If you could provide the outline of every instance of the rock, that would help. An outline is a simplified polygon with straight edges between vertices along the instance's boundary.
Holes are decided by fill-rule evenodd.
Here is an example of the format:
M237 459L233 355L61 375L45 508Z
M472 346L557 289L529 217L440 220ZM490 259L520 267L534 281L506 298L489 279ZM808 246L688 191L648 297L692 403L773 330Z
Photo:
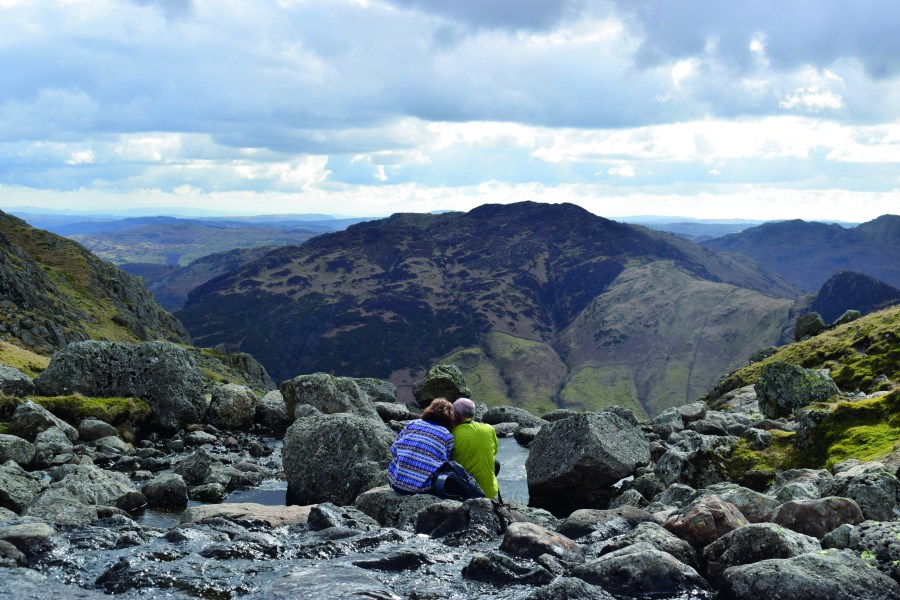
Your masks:
M572 540L561 534L550 531L536 524L525 522L509 523L499 549L515 557L536 559L543 554L548 554L569 563L579 563L584 561L584 555L582 549Z
M527 427L521 427L516 430L513 436L517 443L521 446L528 448L533 441L539 431L539 428Z
M187 485L192 486L197 486L206 482L208 476L210 475L213 463L213 458L203 449L201 448L196 450L190 455L180 461L173 469L174 473L181 476Z
M728 466L724 457L729 456L738 438L731 436L726 437L705 435L689 430L685 430L680 433L681 440L671 444L669 448L655 463L654 472L665 485L670 486L676 482L696 488L701 488L728 480Z
M181 517L181 524L196 523L212 518L221 517L236 520L243 520L263 523L271 528L293 525L301 525L306 523L312 506L274 506L255 503L226 503L228 504L204 505L191 507L185 510Z
M4 365L0 365L0 393L13 397L24 397L34 393L35 387L31 379L23 372L15 368Z
M796 319L794 331L795 341L799 341L806 337L813 337L825 331L827 327L821 316L816 312L812 312L801 315Z
M324 598L370 598L374 600L402 600L401 596L394 593L384 584L362 572L359 568L346 566L330 566L326 570L318 566L311 567L295 567L286 572L272 583L263 585L258 591L242 597L245 600L320 600Z
M377 530L380 526L376 520L355 507L338 507L331 503L325 502L311 507L307 523L311 531L318 531L332 527L340 527L365 531Z
M81 588L74 585L66 585L28 568L0 568L0 597L18 600L45 600L49 598L56 598L62 600L108 600L108 596L103 593Z
M10 460L21 466L26 467L31 464L37 451L35 446L30 442L20 437L14 435L0 434L0 464Z
M751 354L748 360L749 364L760 362L765 359L775 354L778 350L778 346L769 346L755 351Z
M807 369L782 361L775 361L765 366L754 386L758 397L759 409L766 417L773 419L790 416L795 409L804 407L814 402L823 402L841 392L826 372Z
M147 498L148 506L156 508L167 508L172 509L181 508L187 505L189 499L187 486L183 478L179 475L175 474L163 475L145 484L141 491Z
M329 502L339 505L352 505L359 494L387 482L387 467L391 459L390 448L396 436L377 419L370 419L352 414L338 413L300 419L289 428L284 436L283 465L288 484L287 503L302 505Z
M218 442L218 438L213 434L203 431L192 431L185 435L184 440L187 445L194 446L200 446L208 444L213 445Z
M290 425L294 419L288 412L283 396L279 390L275 390L267 393L260 399L256 407L254 420L280 437L283 437L283 433Z
M220 503L224 501L227 496L228 492L225 486L219 483L209 483L189 488L188 493L189 499L206 503Z
M648 502L641 493L634 489L627 489L615 497L609 504L609 508L613 509L624 506L631 506L639 508L644 508L649 504Z
M191 354L174 343L157 341L135 344L112 342L87 341L70 344L55 354L49 365L34 381L42 395L65 395L77 392L88 396L111 397L137 397L148 403L154 410L154 420L163 429L174 431L187 424L201 422L207 410L204 381Z
M632 410L618 405L611 405L602 408L599 412L613 414L623 419L633 426L639 426L639 421Z
M47 522L65 526L80 526L92 524L100 518L96 506L83 502L73 494L71 490L64 488L53 488L43 493L25 510L24 515L40 519Z
M483 417L483 422L488 424L495 425L503 423L515 423L522 427L535 427L539 428L546 424L546 421L533 415L526 410L519 407L511 406L497 406L489 408Z
M48 486L39 476L28 473L15 462L10 461L0 465L0 507L6 508L18 514L22 513Z
M44 430L37 434L34 444L36 451L36 455L34 460L35 464L41 467L53 465L58 457L62 456L71 457L73 453L73 446L72 442L65 432L59 428L54 426ZM69 462L69 459L65 459L58 462Z
M682 508L699 496L699 493L692 487L679 483L672 483L662 494L654 499L657 502L664 505L673 506L677 508Z
M399 548L387 552L369 555L367 558L354 560L352 564L358 567L366 569L373 569L381 571L413 571L435 562L429 554L423 550L411 548Z
M556 409L547 413L543 414L541 418L548 422L552 422L564 419L581 413L584 411L580 411L571 409Z
M772 522L783 526L795 531L820 539L842 524L858 524L864 521L863 515L857 503L851 499L836 497L827 497L818 499L794 500L783 504L776 508L772 515Z
M614 597L599 587L590 584L582 580L572 577L559 577L551 583L526 596L524 600L614 600Z
M777 473L771 494L781 503L793 500L819 498L831 488L833 483L833 475L824 469L792 469L785 471L781 471Z
M376 411L383 422L387 423L391 421L411 421L417 417L411 413L408 406L404 404L400 404L392 402L375 402L374 404Z
M592 545L590 551L591 556L600 556L641 543L649 544L658 550L670 554L681 562L697 570L698 565L695 551L690 544L679 538L655 522L651 521L645 521L638 524L633 530Z
M112 506L130 512L143 508L147 501L133 486L129 478L124 474L105 470L89 464L67 465L61 468L64 475L57 481L50 485L50 490L56 490L65 489L70 493L72 498L88 506Z
M668 518L663 526L668 530L698 549L711 543L728 533L747 525L746 519L734 505L721 499L717 496L708 496L699 498Z
M99 439L94 442L94 445L99 451L112 454L125 454L131 450L131 446L117 435L105 437Z
M396 385L388 381L375 378L355 378L354 380L359 388L364 392L371 402L376 403L394 403L396 400L397 389Z
M611 484L633 473L638 466L646 464L650 459L649 444L640 431L619 417L604 413L584 413L543 426L532 443L526 465L528 489L531 505L565 513L578 508L603 508L608 504Z
M109 436L117 436L119 432L115 427L103 421L93 418L85 418L78 424L78 430L79 438L84 441L91 442Z
M34 442L40 432L50 428L55 427L64 432L67 438L74 443L78 438L78 433L76 429L64 421L60 419L41 406L32 401L28 400L16 408L8 426L8 433L20 437L29 441Z
M423 408L428 407L433 399L442 397L452 402L461 397L470 397L471 393L459 368L455 365L435 365L429 369L425 376L413 385L413 394L417 404Z
M325 373L317 373L309 375L302 375L286 381L281 384L281 392L285 402L288 414L297 416L294 409L299 405L310 405L325 414L348 413L364 417L377 418L378 416L373 404L366 394L359 388L354 379L345 377L335 377Z
M891 521L900 519L900 482L894 474L889 472L882 463L868 462L853 465L838 471L839 465L835 467L835 474L827 493L830 495L851 498L856 501L865 519L880 521Z
M506 423L499 423L491 426L494 428L498 438L506 438L514 436L515 434L521 427L518 423L510 422Z
M676 408L681 416L683 423L686 424L704 419L706 416L708 408L704 402L694 402L689 404L683 405Z
M830 600L900 600L900 589L894 581L869 566L854 553L849 551L826 550L785 559L772 559L726 569L723 574L723 586L720 596L729 600L757 600L761 598L769 598L781 600L808 600L812 598L826 598Z
M485 498L469 499L448 511L443 509L451 507L445 504L438 513L447 516L428 532L425 523L429 526L438 520L429 514L438 506L427 507L419 513L416 523L416 533L427 533L432 537L441 537L444 544L450 546L467 546L496 538L503 532L504 524L501 520L491 501Z
M558 525L557 532L571 539L576 540L589 535L598 539L605 539L628 532L643 522L658 522L657 518L645 511L629 506L624 506L614 509L605 510L593 509L583 509L577 510L572 513Z
M819 551L821 547L817 539L803 534L797 533L772 523L751 524L726 534L703 549L703 555L708 579L721 587L723 571L731 567L759 562L763 560L791 558L802 554Z
M861 318L862 314L858 310L848 309L837 318L831 325L835 327L842 325L855 321Z
M432 505L439 504L446 505L451 507L447 515L458 507L461 503L455 501L445 500L429 494L402 495L395 492L387 485L368 490L357 497L354 506L361 511L374 519L384 527L392 527L405 530L412 530L415 526L419 513L424 509Z
M252 390L245 386L234 384L225 384L213 388L211 401L207 414L208 422L217 427L231 431L248 429L253 423L258 399Z
M848 549L852 550L867 562L873 563L882 572L900 583L900 521L881 522L867 521L857 526L847 525L841 526L823 538L822 546L827 548Z
M769 521L772 513L780 503L772 497L735 484L725 483L719 483L700 490L701 495L715 495L727 502L733 504L750 523L757 523Z
M709 585L694 569L680 562L670 554L659 550L647 543L639 543L615 551L575 567L572 571L572 575L602 588L615 596L638 597L670 597L695 594L709 591Z
M545 585L554 579L554 575L544 567L529 561L518 562L498 552L491 552L487 554L476 554L462 571L464 578L485 582L495 586L500 586L516 584L537 585Z

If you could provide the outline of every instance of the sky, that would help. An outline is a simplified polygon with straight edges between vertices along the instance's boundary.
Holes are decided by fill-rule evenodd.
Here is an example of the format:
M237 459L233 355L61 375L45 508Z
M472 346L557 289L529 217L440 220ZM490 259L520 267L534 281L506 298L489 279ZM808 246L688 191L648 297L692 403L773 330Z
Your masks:
M470 209L485 203L572 202L602 216L665 215L712 219L787 219L865 221L900 209L900 12L891 0L355 0L0 0L0 210L38 208L76 212L133 211L157 215L206 211L212 214L324 214L355 216Z

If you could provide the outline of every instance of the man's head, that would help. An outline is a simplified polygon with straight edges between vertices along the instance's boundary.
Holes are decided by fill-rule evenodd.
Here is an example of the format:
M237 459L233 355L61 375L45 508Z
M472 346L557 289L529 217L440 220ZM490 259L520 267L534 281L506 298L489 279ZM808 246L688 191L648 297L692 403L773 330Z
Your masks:
M457 423L473 418L475 414L475 404L471 399L465 398L458 398L453 404L453 408L454 418Z

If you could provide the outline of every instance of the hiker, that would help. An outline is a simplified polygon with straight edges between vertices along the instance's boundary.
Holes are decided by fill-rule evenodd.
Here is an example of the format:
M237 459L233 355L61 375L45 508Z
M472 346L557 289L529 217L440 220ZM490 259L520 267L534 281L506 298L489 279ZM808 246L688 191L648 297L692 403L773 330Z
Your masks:
M475 404L470 398L459 398L453 404L455 426L452 431L455 442L452 453L452 460L462 465L475 479L487 498L497 498L499 488L496 476L495 459L498 449L498 441L495 429L487 424L474 422Z
M403 429L391 447L393 458L388 468L388 473L391 487L397 492L403 494L430 493L434 487L434 474L442 465L450 460L454 444L454 438L450 431L454 425L453 407L449 401L443 398L435 398L424 411L421 418L411 422Z

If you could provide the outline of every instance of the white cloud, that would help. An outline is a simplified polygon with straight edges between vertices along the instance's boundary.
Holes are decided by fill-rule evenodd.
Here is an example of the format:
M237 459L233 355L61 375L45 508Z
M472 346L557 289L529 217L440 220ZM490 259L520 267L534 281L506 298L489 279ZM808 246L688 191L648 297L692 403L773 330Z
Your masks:
M72 152L67 160L63 161L69 165L89 164L94 162L94 154L92 150L88 149L89 150L78 151Z
M629 178L635 177L635 169L633 165L629 164L621 164L608 168L607 173L611 175Z

